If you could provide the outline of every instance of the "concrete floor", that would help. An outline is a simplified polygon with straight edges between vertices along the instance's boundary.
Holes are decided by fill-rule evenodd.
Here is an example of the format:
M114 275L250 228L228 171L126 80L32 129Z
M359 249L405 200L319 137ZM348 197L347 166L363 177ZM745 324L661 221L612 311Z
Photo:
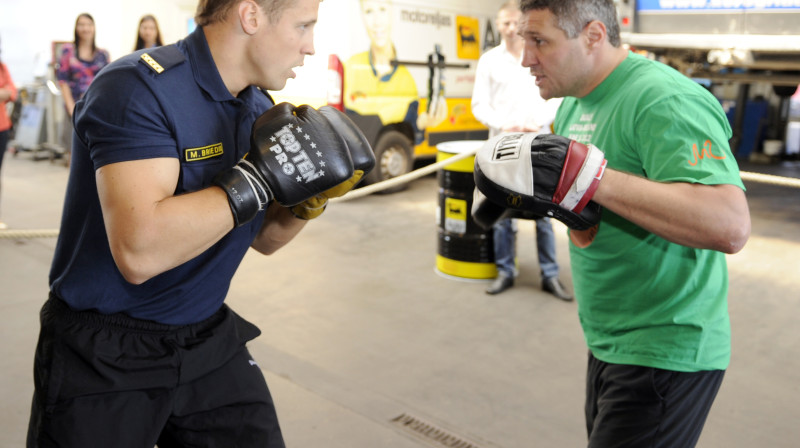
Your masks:
M407 191L387 196L376 195L332 205L323 217L309 225L295 242L269 258L249 252L235 278L227 302L262 329L263 335L249 345L272 390L288 447L362 448L465 447L580 447L587 443L582 414L586 351L574 304L562 302L540 291L532 223L521 222L518 247L521 275L515 288L497 297L484 294L485 282L451 280L435 273L437 181L433 174L415 181ZM734 345L732 362L699 444L703 447L800 447L800 333L799 329L800 190L748 183L753 225L752 235L744 251L728 258L731 281L730 307ZM32 390L32 358L38 330L38 311L48 292L47 277L56 238L0 239L0 364L0 447L23 447ZM32 160L29 153L5 157L2 176L2 219L14 229L57 229L68 171L61 164ZM556 223L557 247L563 281L571 287L565 227ZM798 165L754 167L800 178ZM430 429L428 437L409 427Z

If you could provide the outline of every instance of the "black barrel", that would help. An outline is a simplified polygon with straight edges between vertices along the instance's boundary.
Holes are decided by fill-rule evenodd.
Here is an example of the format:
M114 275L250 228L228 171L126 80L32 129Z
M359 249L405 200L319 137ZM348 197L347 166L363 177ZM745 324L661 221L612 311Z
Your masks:
M446 166L437 173L439 184L439 201L437 210L438 246L436 268L441 274L470 279L488 279L496 277L497 272L494 260L492 232L484 230L475 223L470 214L473 200L474 182L474 155ZM481 146L484 141L448 141L437 145L437 162L443 161Z

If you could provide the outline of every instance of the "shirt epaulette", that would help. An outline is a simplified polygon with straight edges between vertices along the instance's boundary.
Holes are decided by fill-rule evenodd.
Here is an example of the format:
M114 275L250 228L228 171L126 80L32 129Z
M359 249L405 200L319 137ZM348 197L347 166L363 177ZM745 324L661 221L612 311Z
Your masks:
M178 49L176 45L170 45L166 46L163 46L148 52L146 52L141 55L141 60L156 73L159 74L170 68L180 64L185 60L184 54Z

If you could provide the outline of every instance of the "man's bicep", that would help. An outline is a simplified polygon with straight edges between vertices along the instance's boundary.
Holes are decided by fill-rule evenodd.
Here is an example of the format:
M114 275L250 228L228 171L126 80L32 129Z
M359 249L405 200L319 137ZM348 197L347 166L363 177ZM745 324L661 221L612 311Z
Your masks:
M96 169L96 179L99 197L107 231L111 239L118 231L126 231L136 227L141 222L151 216L157 203L173 195L178 181L180 165L177 158L154 158L113 163Z
M738 176L738 167L729 147L730 129L724 116L709 108L697 96L675 97L651 107L637 119L635 144L643 166L644 174L650 179L672 182L694 182L706 184L735 183ZM692 114L686 111L697 111Z

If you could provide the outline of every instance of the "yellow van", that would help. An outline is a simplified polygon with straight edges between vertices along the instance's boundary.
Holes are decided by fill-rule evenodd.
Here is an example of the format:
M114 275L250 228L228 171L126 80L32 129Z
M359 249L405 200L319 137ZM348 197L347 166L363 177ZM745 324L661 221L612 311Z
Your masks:
M489 131L472 115L470 103L477 62L483 51L499 44L493 25L497 2L468 0L440 0L426 2L415 0L326 0L320 4L319 21L315 29L315 55L307 58L305 66L297 69L297 77L290 80L282 91L271 92L275 100L316 106L328 104L345 112L362 130L372 145L378 164L365 181L366 185L399 176L411 171L415 158L435 156L437 144L447 141L486 139ZM397 191L401 186L383 192Z

